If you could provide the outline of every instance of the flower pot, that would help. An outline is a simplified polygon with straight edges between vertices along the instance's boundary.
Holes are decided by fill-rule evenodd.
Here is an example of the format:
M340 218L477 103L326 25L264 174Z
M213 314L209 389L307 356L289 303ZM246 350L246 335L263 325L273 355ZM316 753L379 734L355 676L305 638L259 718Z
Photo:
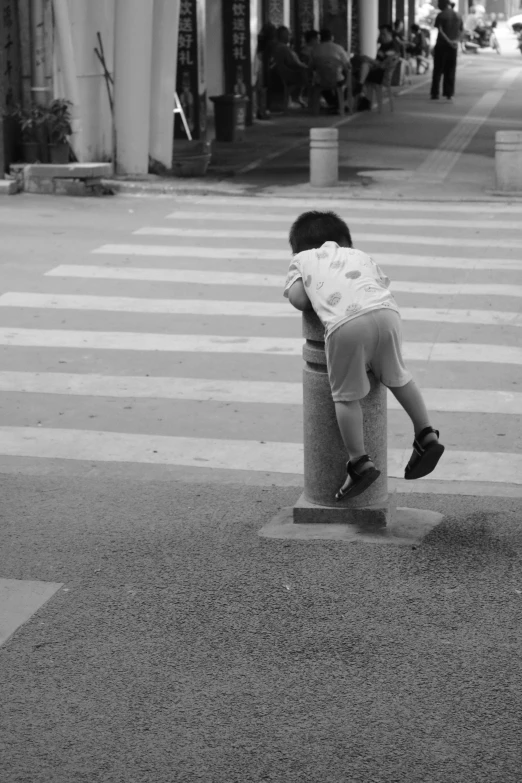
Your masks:
M22 142L23 158L24 163L36 163L40 161L40 146L39 142L33 142Z
M50 162L53 164L69 164L69 151L70 153L68 142L56 144L50 142L49 146Z
M172 170L175 176L180 177L202 177L206 174L211 158L211 153L204 153L194 155L174 156L172 163Z

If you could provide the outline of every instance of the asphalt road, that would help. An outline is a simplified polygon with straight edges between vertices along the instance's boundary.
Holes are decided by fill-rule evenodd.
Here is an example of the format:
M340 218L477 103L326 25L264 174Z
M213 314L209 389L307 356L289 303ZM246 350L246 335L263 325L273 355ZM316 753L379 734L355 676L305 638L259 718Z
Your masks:
M0 482L0 664L2 763L6 783L132 783L290 781L518 782L520 778L521 477L520 300L522 286L520 206L364 201L336 205L351 225L356 245L373 254L387 271L404 316L404 337L409 363L426 394L448 452L431 478L407 487L400 477L412 436L403 413L388 409L390 487L396 504L441 512L444 521L415 547L261 538L258 531L301 494L300 323L280 294L288 260L284 235L303 202L193 198L76 200L20 196L0 204L2 286L0 292Z

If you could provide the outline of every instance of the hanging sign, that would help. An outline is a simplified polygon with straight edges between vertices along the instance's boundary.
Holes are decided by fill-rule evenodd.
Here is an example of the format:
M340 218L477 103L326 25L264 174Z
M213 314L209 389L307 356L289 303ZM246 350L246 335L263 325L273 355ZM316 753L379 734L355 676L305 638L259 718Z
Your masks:
M250 19L250 0L231 0L222 3L223 23L223 41L225 88L225 93L238 95L248 99L246 110L246 124L252 124L252 67Z

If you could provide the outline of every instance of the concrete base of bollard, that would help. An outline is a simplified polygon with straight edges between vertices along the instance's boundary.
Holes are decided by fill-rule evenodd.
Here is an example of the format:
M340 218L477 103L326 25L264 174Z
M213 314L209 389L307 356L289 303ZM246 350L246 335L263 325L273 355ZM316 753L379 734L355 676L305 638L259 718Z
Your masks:
M295 524L293 516L294 508L283 508L271 521L258 531L259 537L292 540L334 540L349 543L360 542L378 544L410 545L418 543L434 528L442 522L443 515L437 512L421 509L403 508L399 507L390 512L386 522L367 521L362 518L347 524L321 524ZM363 513L364 509L359 509L355 513Z
M307 501L304 491L293 507L293 521L297 524L330 524L334 523L343 524L386 524L388 517L388 505L367 504L362 507L347 507L342 500L335 505L329 506L318 505Z

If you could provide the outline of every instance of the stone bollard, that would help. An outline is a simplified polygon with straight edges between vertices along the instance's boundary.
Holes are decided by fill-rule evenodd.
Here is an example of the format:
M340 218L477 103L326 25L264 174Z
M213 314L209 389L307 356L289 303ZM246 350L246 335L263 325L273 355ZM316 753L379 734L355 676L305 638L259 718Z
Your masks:
M304 452L304 491L294 506L284 508L257 532L260 537L269 538L313 541L319 539L349 542L383 543L407 545L415 544L443 520L440 513L423 509L398 507L395 495L388 501L387 476L387 422L386 389L370 374L371 391L361 402L364 415L365 446L382 475L362 494L351 500L335 501L335 494L345 479L347 457L338 427L327 374L323 327L313 311L307 311L303 313L303 336L307 339L302 353L306 364L303 373Z
M311 128L310 133L310 186L319 188L335 186L338 182L338 130L335 128Z
M508 193L522 193L522 131L497 131L495 135L495 159L496 187L498 191Z
M335 494L346 479L346 463L348 459L338 426L327 373L323 326L313 311L305 311L302 318L303 336L307 339L303 349L305 365L303 372L304 463L304 491L294 507L293 518L296 523L314 522L319 523L365 521L385 523L388 501L387 478L387 420L386 389L370 372L371 391L361 402L364 416L365 446L381 473L380 478L363 493L351 500L335 501Z

